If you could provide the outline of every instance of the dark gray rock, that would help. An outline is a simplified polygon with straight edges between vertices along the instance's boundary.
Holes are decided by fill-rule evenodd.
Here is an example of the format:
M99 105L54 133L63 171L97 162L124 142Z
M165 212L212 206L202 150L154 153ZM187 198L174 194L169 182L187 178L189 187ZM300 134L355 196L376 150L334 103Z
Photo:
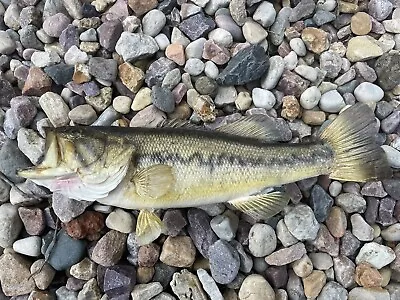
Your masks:
M201 37L206 35L209 32L214 29L216 25L215 23L211 18L207 17L202 13L198 13L198 14L191 16L183 21L179 24L179 28L189 39L193 41Z
M151 96L153 105L162 111L163 111L167 113L172 113L175 109L175 101L174 97L172 93L169 89L156 85L152 87L152 91Z
M361 243L350 231L346 231L344 235L341 239L340 250L340 254L343 256L351 257L356 255L357 252L361 245Z
M397 221L396 220L393 215L396 203L396 200L393 199L389 197L387 197L380 200L377 222L380 224L384 226L388 226L393 224Z
M134 266L128 265L117 265L115 266L109 267L106 269L104 274L103 289L106 295L111 299L124 299L124 298L128 299L129 295L136 283L136 270Z
M334 202L334 201L330 195L320 186L316 185L312 188L310 198L310 205L314 212L315 217L320 223L325 221L328 215L329 211L332 206Z
M75 45L75 46L79 47L79 35L77 29L74 25L70 24L62 31L62 32L59 38L59 42L63 49L66 51L71 47Z
M4 174L8 179L15 183L23 182L24 179L17 175L17 171L31 167L32 165L28 158L19 150L17 143L15 140L6 139L2 146L0 150L0 172Z
M2 78L0 78L0 107L6 106L10 106L10 102L12 98L16 96L15 91L10 82Z
M375 61L375 70L377 74L380 87L386 91L391 90L400 83L400 54L397 50L396 52L385 53Z
M93 57L91 58L90 58L88 66L89 66L89 73L96 78L108 81L115 81L117 77L118 73L118 68L117 61L112 59L107 59L99 57Z
M163 287L166 288L170 283L172 279L173 274L177 271L177 268L170 266L167 265L161 262L157 262L155 266L154 265L155 271L155 273L152 280L154 282L160 282Z
M252 45L239 51L236 55L232 57L227 66L219 75L216 80L218 84L223 85L231 86L232 85L243 85L252 81L256 80L260 78L268 71L269 63L269 59L264 50L261 46L257 45Z
M43 50L44 46L42 42L37 38L36 33L38 29L36 26L32 25L27 25L18 31L19 36L20 34L20 39L21 43L24 48L31 48L39 50Z
M314 23L318 26L320 26L324 24L329 23L336 19L336 15L331 12L330 12L323 10L317 10L313 17L313 19Z
M383 180L383 185L385 190L389 195L391 197L398 201L400 201L400 179L386 179L388 180Z
M221 284L226 284L230 283L235 279L238 274L240 266L240 258L238 252L226 241L222 240L218 240L213 244L209 248L208 254L209 256L210 268L211 274L215 281Z
M194 244L199 251L203 257L208 258L208 254L210 246L215 243L218 239L216 235L213 231L210 225L211 220L207 213L200 209L194 208L189 209L187 217L189 222L188 228L188 232L193 241Z
M285 288L288 281L288 274L287 267L288 266L285 265L281 266L269 266L265 272L266 279L267 279L274 289Z
M376 106L375 113L376 116L381 120L385 118L391 114L393 112L394 108L391 104L385 101L379 101Z
M173 236L177 236L182 229L187 225L187 221L183 215L181 210L177 209L172 209L174 210L167 210L164 215L162 220L165 227L165 234L168 235Z
M372 225L376 223L377 217L378 215L379 201L377 198L371 197L367 197L367 206L364 216L365 214L365 219L368 224Z
M400 123L400 111L398 110L396 110L391 113L391 114L381 121L381 127L382 131L389 134L389 133L393 133L396 130Z
M74 66L70 66L65 64L66 63L59 63L61 64L57 64L44 68L45 73L58 85L64 85L71 81L72 81L72 77L74 72Z
M301 0L292 10L289 20L291 22L296 22L304 18L311 16L315 9L316 5L314 1L312 0Z
M308 80L304 79L298 75L288 70L285 70L280 79L277 86L277 89L282 92L286 95L293 95L299 99L302 93L306 90L310 83Z
M161 85L167 73L172 70L176 67L176 65L173 61L168 59L169 58L162 57L151 63L145 74L145 82L150 88L155 85Z

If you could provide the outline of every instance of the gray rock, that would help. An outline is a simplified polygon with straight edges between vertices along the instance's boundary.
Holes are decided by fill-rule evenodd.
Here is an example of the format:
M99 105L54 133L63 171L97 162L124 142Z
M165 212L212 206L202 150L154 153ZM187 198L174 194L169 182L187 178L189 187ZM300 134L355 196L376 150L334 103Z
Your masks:
M58 64L52 65L45 68L44 69L45 73L58 85L65 85L69 82L72 81L72 77L74 72L74 67L72 66L67 65L64 63L60 63Z
M154 9L150 11L143 17L142 21L143 33L150 36L155 37L162 30L166 23L166 17L163 12L160 11L160 10Z
M15 42L9 35L6 31L0 31L0 54L10 55L11 54L16 50L16 44Z
M395 132L400 123L400 111L398 110L396 110L391 113L391 114L381 121L381 127L382 131L389 134Z
M240 258L238 252L227 242L222 240L218 240L213 244L209 247L208 255L210 263L210 268L211 274L214 279L217 283L223 284L227 284L232 282L236 277L239 271L240 265Z
M66 197L61 194L57 193L53 193L52 198L52 206L55 214L59 217L61 221L65 223L70 221L84 212L86 208L92 204L92 202L86 201L79 201Z
M28 25L18 31L18 33L20 37L20 41L23 47L27 49L31 48L39 50L43 50L44 48L43 43L37 38L36 33L38 29L36 26L32 25Z
M92 124L97 118L97 116L96 112L90 105L86 104L82 105L80 105L72 109L68 114L68 116L71 120L72 121L77 124L88 125Z
M323 10L317 10L313 16L313 18L312 18L314 22L317 26L320 26L324 24L329 23L335 20L336 19L336 15L330 12Z
M42 157L44 153L45 147L45 140L41 137L35 131L31 129L22 128L18 131L17 138L18 146L21 151L27 156L32 163L36 165Z
M316 5L314 1L310 0L301 0L292 10L289 20L291 22L296 22L304 18L308 17L312 15L315 9Z
M100 240L98 240L96 244L93 248L91 255L91 259L96 263L103 266L107 267L115 265L120 261L125 250L127 238L127 234L122 233L115 230L111 230L105 234Z
M17 207L9 203L4 204L0 205L0 247L5 248L11 247L14 242L17 238L23 226L22 222L19 216Z
M98 38L100 45L109 51L114 51L118 40L123 30L123 26L119 20L112 20L105 22L101 25L97 28Z
M322 53L319 60L320 62L320 66L321 70L325 70L327 72L326 76L330 78L336 78L341 70L342 64L342 60L340 56L337 52L330 50L329 50Z
M275 8L274 8L272 3L266 1L262 1L258 6L253 15L253 19L259 23L265 28L269 27L270 26L274 23L276 17L276 13Z
M70 23L70 21L68 17L62 13L58 13L56 14L51 16L45 19L43 23L43 28L46 34L51 37L59 37L64 29L68 28L67 27Z
M188 37L193 41L205 35L215 28L215 23L212 19L207 17L202 13L198 13L186 19L179 24L179 29Z
M65 8L69 14L73 19L77 19L79 20L83 18L82 7L81 1L79 0L64 0L62 1Z
M89 73L95 77L103 80L110 81L112 82L116 80L118 72L118 68L117 61L116 61L112 59L107 59L99 57L92 57L89 61Z
M17 171L20 170L26 169L32 166L31 162L28 159L19 149L16 141L6 139L0 149L0 172L4 174L8 179L15 183L18 183L24 181L24 179L17 175Z
M341 239L340 252L340 254L346 256L350 256L355 255L359 248L361 244L361 243L350 231L346 231L344 235Z
M70 290L69 290L64 286L63 286L59 288L55 291L57 298L57 299L72 300L77 300L78 292Z
M349 299L373 299L386 300L390 300L390 296L388 291L385 289L377 289L361 287L356 287L351 290L350 291L348 295Z
M0 79L0 106L10 106L10 102L12 98L16 96L15 90L14 89L9 81L5 79L1 78Z
M215 21L217 25L218 28L221 28L229 32L232 36L234 40L239 42L244 40L243 35L241 28L235 22L230 15L220 14L219 14L215 16Z
M162 57L150 64L149 68L146 70L145 77L145 82L150 88L155 85L162 85L162 83L167 73L171 71L176 68L176 64L171 60L168 59L168 58Z
M203 288L212 300L224 300L224 298L221 293L217 285L212 277L208 274L206 270L200 268L200 269L197 270L197 275L203 287Z
M393 3L387 0L371 0L368 4L368 13L374 18L378 21L380 21L384 20L389 16L393 9Z
M265 259L268 265L281 266L289 264L298 260L307 252L305 247L303 243L298 243L294 245L286 248L281 249L267 256Z
M376 60L375 65L375 70L378 77L378 81L382 89L386 91L390 90L400 83L400 55L398 51L394 51L389 53L385 53Z
M328 215L329 211L332 206L334 201L326 191L319 185L315 185L312 189L311 191L310 200L310 205L314 212L315 217L317 221L321 223L325 221Z
M61 32L61 33L59 37L59 42L62 47L66 52L68 50L73 46L79 47L79 38L77 29L74 25L70 24Z
M354 212L362 213L365 211L366 207L366 200L362 197L358 195L350 193L341 193L335 200L336 205L337 205L343 208L343 210L347 213L356 213Z
M174 111L175 107L175 101L172 93L169 89L155 85L155 86L152 87L152 91L151 96L153 105L162 111L166 112L167 113L171 113Z
M256 257L263 257L272 253L275 249L277 245L277 241L275 232L271 226L265 224L255 223L252 227L249 233L249 249L251 254Z
M348 257L344 256L340 255L342 256L334 257L333 260L334 264L335 280L345 288L347 288L352 287L355 283L354 275L355 273L355 264Z
M117 42L115 48L116 52L123 57L124 61L133 61L151 56L159 50L159 48L155 40L150 36L140 33L135 33L123 32Z
M70 121L68 115L69 111L70 111L67 105L62 98L58 94L51 92L47 92L40 97L39 102L40 106L46 114L53 126L56 127L67 125Z
M226 211L224 214L215 216L211 221L210 223L211 227L216 234L219 238L227 241L231 241L235 237L237 228L239 224L239 220L238 216L231 211Z
M314 214L311 208L307 205L299 204L291 209L284 217L284 221L289 231L293 236L299 240L314 240L317 236L319 228L320 227L318 222L315 218Z
M398 179L387 179L382 182L385 190L391 197L398 201L400 200L400 180Z
M292 9L289 7L283 7L278 13L274 23L271 27L269 33L270 40L275 46L279 46L283 41L284 37L284 32L287 27L289 27L290 23L289 24L289 19L292 13Z
M348 298L348 293L346 289L342 286L336 282L332 281L329 281L323 288L317 298L317 300L347 300Z
M352 227L352 232L353 234L358 240L363 241L372 241L374 237L374 230L364 219L360 214L352 214L350 218L351 223Z

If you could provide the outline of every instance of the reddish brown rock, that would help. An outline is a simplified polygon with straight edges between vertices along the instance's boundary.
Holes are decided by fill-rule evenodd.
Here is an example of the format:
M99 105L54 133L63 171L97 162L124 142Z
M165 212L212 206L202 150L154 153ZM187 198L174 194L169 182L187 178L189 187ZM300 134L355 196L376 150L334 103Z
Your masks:
M368 288L376 287L380 287L382 282L382 277L379 271L367 263L362 263L356 267L355 278L356 282L361 286Z
M224 47L217 44L212 40L207 40L204 45L204 47L202 57L205 59L213 61L214 63L218 65L222 65L228 62L230 58L230 54L228 50Z
M185 57L184 46L180 44L172 44L168 45L165 51L165 53L166 57L173 61L177 64L181 66L183 66L184 65L186 60Z
M75 219L63 225L63 226L69 236L76 239L82 239L95 240L99 238L100 231L104 228L105 224L105 220L104 215L98 212L92 211L87 211Z
M288 70L285 70L281 78L278 83L277 88L278 90L282 92L286 95L293 95L297 98L299 98L304 91L306 90L309 85L310 82L308 80L304 79L298 75Z
M135 14L135 15L140 16L146 13L157 6L158 5L158 1L156 0L128 0L128 4Z
M141 267L153 267L157 261L159 257L160 252L160 248L157 244L151 243L152 244L145 245L140 247L138 253L138 265Z
M43 211L39 208L38 208L19 207L18 212L21 219L24 225L26 232L30 235L40 235L45 228L46 226L45 216Z
M51 90L52 81L51 79L41 68L37 67L32 67L29 69L29 73L22 90L22 94L25 95L36 96L40 96L47 92Z
M342 208L341 208L337 206L333 206L330 211L327 219L326 222L327 227L330 232L335 238L339 238L343 236L345 234L347 227L347 222L346 215Z

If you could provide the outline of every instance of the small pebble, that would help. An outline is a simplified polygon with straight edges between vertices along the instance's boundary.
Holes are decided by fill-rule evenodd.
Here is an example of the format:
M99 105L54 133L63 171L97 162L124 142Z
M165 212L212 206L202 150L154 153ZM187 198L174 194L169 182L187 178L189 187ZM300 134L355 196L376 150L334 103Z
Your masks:
M265 89L259 88L254 88L252 91L252 98L253 102L256 107L263 108L267 110L271 109L275 104L276 103L276 99L274 95L271 91Z
M251 254L256 257L262 257L266 256L270 254L276 249L277 243L276 235L272 227L266 224L260 224L258 223L253 225L249 233L249 249Z
M175 267L179 267L183 268L185 267L189 267L193 264L195 260L196 250L194 245L190 237L186 236L179 236L175 237L168 237L163 244L162 249L160 256L160 260L167 265Z
M258 274L253 274L246 277L241 286L238 295L240 300L257 300L261 299L270 300L275 300L275 293L273 289L266 279L262 276Z
M223 284L227 284L232 282L238 274L240 265L240 260L238 252L227 242L222 240L219 240L210 246L208 254L209 255L211 275L217 283Z
M133 215L129 213L122 209L121 209L116 208L112 213L110 213L106 219L105 223L108 228L114 230L119 231L117 232L128 233L133 232L135 227L135 220Z
M301 204L293 208L284 216L284 220L285 224L292 235L299 240L311 240L316 239L319 228L319 224L315 218L314 214L311 208L306 205Z
M18 253L28 256L33 257L38 257L41 253L40 254L41 242L42 244L41 239L39 236L31 236L29 237L17 240L13 243L13 250Z
M359 264L363 262L370 263L374 268L380 269L385 266L391 263L395 258L395 254L393 250L387 246L381 245L375 242L371 242L365 244L360 250L356 258L356 263Z

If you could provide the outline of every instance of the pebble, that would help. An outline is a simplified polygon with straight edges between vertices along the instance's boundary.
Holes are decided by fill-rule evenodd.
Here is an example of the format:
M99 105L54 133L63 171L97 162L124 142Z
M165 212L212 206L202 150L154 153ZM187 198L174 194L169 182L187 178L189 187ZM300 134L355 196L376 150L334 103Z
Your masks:
M211 220L210 225L213 230L219 238L225 240L230 241L234 239L239 223L239 219L237 215L230 211L227 211L227 212L221 215L217 215Z
M86 208L92 204L92 202L84 201L79 201L66 197L59 193L55 192L52 196L52 205L54 212L57 216L63 222L68 222L80 215L84 212Z
M231 33L228 31L222 28L217 28L213 30L208 34L208 38L212 40L216 43L224 47L229 47L231 46L233 42L233 38Z
M153 105L151 105L143 109L133 117L131 121L129 126L132 127L156 127L163 122L166 118L166 117L165 113L160 110Z
M139 247L138 254L138 265L142 267L153 267L156 263L159 257L160 247L156 244L153 243L145 245Z
M304 65L300 65L294 68L294 70L295 72L304 78L310 81L314 81L317 79L318 73L316 69L312 67Z
M290 210L284 217L284 221L289 231L293 236L299 240L314 240L317 236L319 228L319 224L315 218L314 214L311 208L306 205L300 204Z
M167 58L173 61L180 66L186 65L185 64L186 60L185 55L185 49L183 45L179 44L173 44L175 43L168 45L166 49L165 50L165 54ZM196 58L200 59L202 54L202 48L200 55L198 55L188 54L188 48L192 49L188 47L191 45L189 44L186 49L186 54L188 58ZM199 41L195 41L191 43L196 43ZM197 49L197 45L193 47ZM205 38L204 41L205 43Z
M358 36L350 39L347 47L346 56L350 62L356 62L368 60L374 58L381 56L383 52L376 40L369 36Z
M115 230L122 233L129 233L134 231L135 225L135 219L133 215L129 213L122 209L117 208L113 212L109 214L105 221L106 226L110 229Z
M18 254L11 252L13 251L6 250L6 252L1 256L0 261L0 281L3 291L6 296L16 296L30 293L35 289L35 285L34 280L29 276L31 275L29 269L30 263L24 258Z
M179 44L185 46L183 47L187 47L190 43L190 40L176 27L174 27L171 34L171 38L170 39L172 44Z
M383 279L379 271L369 265L370 264L364 263L360 263L356 268L356 270L355 279L358 285L369 288L375 287L376 288L381 286L382 280Z
M98 95L86 95L85 99L87 103L91 105L96 111L97 112L101 112L103 111L111 104L112 100L112 88L110 87L105 87L101 89L99 94L98 91L94 91L94 93L92 94L96 94Z
M229 32L232 36L235 41L242 41L244 40L241 27L237 25L235 21L233 19L230 14L226 14L222 13L220 14L216 14L215 17L215 21L217 25L218 28L221 28ZM216 0L214 0L209 2L209 4L206 8L211 6L210 4ZM223 1L227 1L225 0L220 0Z
M371 16L364 12L358 12L352 16L351 21L351 30L354 34L359 35L366 35L371 31L372 27Z
M342 208L338 207L339 206L335 206L333 207L332 207L326 220L326 224L330 232L334 237L339 238L343 236L344 235L347 228L347 220L346 215Z
M137 16L141 16L157 6L158 4L157 0L129 0L128 3L129 6Z
M251 254L255 257L263 257L268 255L272 253L276 249L277 243L276 235L272 227L266 224L255 223L251 228L249 234L249 249Z
M393 5L390 1L386 0L373 0L368 3L368 13L374 18L378 21L381 21L385 19L389 16L393 9Z
M100 290L96 279L94 278L92 279L91 279L84 284L82 289L78 294L78 300L89 299L100 299L101 295L101 291Z
M289 41L289 44L291 48L298 56L302 56L302 57L306 55L307 54L307 50L305 45L302 39L300 38L294 38Z
M336 89L322 94L321 98L319 102L319 106L323 111L331 113L338 113L345 105L344 99L343 98Z
M334 201L330 196L321 186L317 185L316 185L312 188L310 198L310 205L314 212L315 217L317 221L321 223L325 221L332 206Z
M89 280L92 278L96 277L97 272L96 271L97 267L95 263L88 258L84 258L83 260L72 266L71 267L69 271L72 276L78 279L83 280Z
M397 111L393 111L393 113L388 116L383 120L382 119L381 125L382 131L386 133L393 133L396 129L400 123L400 111L396 110ZM398 147L392 147L398 149L400 148Z
M321 54L321 53L329 48L329 45L328 34L324 31L320 29L311 27L306 27L302 32L301 37L307 48L310 51L317 54Z
M369 82L364 82L357 86L357 87L354 91L354 96L355 94L357 101L367 103L371 102L375 103L381 100L384 96L384 92L379 86Z
M116 80L118 72L118 70L117 61L116 61L112 59L107 59L99 57L94 57L90 58L88 66L89 66L89 73L93 76L99 79L112 82Z
M121 258L123 254L125 247L126 243L127 235L119 232L115 230L111 230L105 234L97 243L92 250L91 259L98 264L104 266L112 266L116 264Z
M381 199L379 207L377 222L382 225L385 226L391 225L398 221L396 221L396 220L393 216L396 204L395 200L388 197Z
M13 243L12 247L15 252L28 256L33 257L38 257L41 253L40 254L41 242L41 238L38 236L31 236L29 237L17 240Z
M298 63L298 58L296 52L292 51L290 51L284 58L285 66L287 70L291 70L291 71L295 69Z
M348 295L349 299L375 299L390 300L390 296L388 291L384 289L376 289L360 287L356 287L351 290L350 291Z
M150 36L140 33L135 33L123 32L117 42L115 48L116 52L121 55L124 61L133 61L139 59L146 58L152 55L157 52L159 48L155 40Z
M207 34L212 30L214 29L216 25L214 21L210 18L206 17L203 13L199 13L189 17L181 22L179 25L179 29L192 41L193 41Z
M396 223L396 224L391 225L381 231L381 235L384 240L391 242L396 242L400 241L400 223Z
M7 138L0 149L0 172L4 174L8 179L15 183L23 182L23 179L16 174L18 169L22 169L29 168L31 164L24 154L20 151L17 145L17 142Z
M356 263L357 265L363 262L370 263L374 268L380 269L389 264L395 259L395 254L393 250L387 246L381 245L375 242L365 243L356 257Z
M286 28L290 26L289 19L291 15L292 11L293 10L289 7L283 7L278 13L275 19L275 21L270 28L270 41L271 41L273 45L277 46L281 44L283 42L284 38L284 32Z
M303 277L304 292L306 297L309 298L315 298L319 295L327 280L325 273L323 271L315 270L310 274L310 275L304 278Z
M113 267L104 268L98 267L98 274L97 276L100 283L100 287L104 286L103 287L105 293L110 299L117 298L129 298L129 295L136 283L136 271L134 267L130 265L120 264L122 265L111 266Z
M359 240L349 231L346 231L342 238L341 239L340 251L341 255L350 256L356 254L361 244Z
M197 270L197 275L204 289L211 299L216 300L223 300L224 298L221 293L217 285L212 277L208 274L206 270L200 268L200 269Z
M208 256L209 254L210 268L211 274L214 279L217 283L223 284L227 284L232 282L236 277L239 271L240 265L240 258L238 252L227 242L223 240L218 240L209 247Z
M131 293L132 300L146 300L155 299L154 297L160 294L163 290L163 289L162 285L158 282L151 282L153 283L143 284L137 284L133 289Z
M340 284L345 288L349 288L355 284L355 280L354 276L355 272L355 266L354 262L347 257L342 255L333 258L334 268L335 277L336 281Z
M43 28L45 32L45 33L51 37L60 37L60 36L62 32L70 23L70 21L68 17L62 13L58 13L45 19L43 23Z
M155 86L152 87L151 97L153 105L162 111L167 113L171 113L174 111L175 107L175 100L171 91L166 88L155 85Z
M286 225L283 220L280 220L277 225L276 230L277 237L284 247L288 247L298 242L298 241L289 231Z
M158 45L160 50L165 51L170 44L171 44L168 38L165 34L161 33L154 37L154 38Z
M207 297L205 293L197 276L185 269L184 269L179 273L177 272L173 274L172 280L170 284L172 290L176 296L180 299L187 299L187 295L191 295L192 299L207 300Z
M267 90L274 88L277 84L283 73L285 67L285 63L282 57L280 56L272 56L269 60L270 65L267 73L262 77L261 82L261 87Z
M114 51L116 46L116 44L123 30L123 26L119 20L112 20L105 22L102 24L97 28L98 38L100 45L109 51Z
M163 12L160 11L160 10L154 9L146 13L142 19L142 23L143 33L149 36L156 37L154 36L158 35L165 25L166 23L166 17Z
M350 220L352 228L352 232L355 237L357 237L358 240L363 241L372 241L374 237L374 230L364 219L361 215L356 213L356 214L351 215Z
M400 159L399 161L400 155L400 151L397 150L390 146L386 145L382 145L381 148L385 151L389 165L393 168L400 168Z
M175 267L186 268L184 267L189 267L194 263L196 254L196 249L190 237L186 236L179 236L173 237L169 236L165 241L162 247L162 250L160 256L160 260L167 265Z
M254 13L252 17L255 21L259 23L265 28L267 28L273 24L275 20L276 16L276 11L272 3L266 1L262 1L258 6Z
M0 45L1 43L0 49L0 53L2 54L9 55L13 53L16 50L16 46L17 47L15 42L9 35L6 31L0 31Z
M288 70L285 70L282 75L279 81L278 80L277 90L283 92L285 96L286 95L293 95L297 98L300 98L301 94L306 90L309 84L309 81L292 72Z
M275 105L276 101L275 95L270 91L262 88L254 88L252 91L252 98L253 102L256 107L263 108L267 110L270 110Z
M336 205L337 205L343 208L346 213L356 213L354 212L363 213L365 210L366 206L366 202L364 198L355 194L349 193L342 193L337 197L335 201Z
M14 242L17 238L21 230L23 225L20 218L18 214L18 207L14 206L9 203L5 203L0 206L0 247L6 248L11 247Z
M204 64L200 59L195 58L191 58L187 60L184 67L184 71L188 73L193 76L196 76L201 74L204 70L205 65Z
M45 73L53 80L55 84L60 85L65 85L72 80L73 75L74 71L74 67L72 66L67 65L61 62L61 63L49 66L44 68Z
M235 101L237 96L237 92L234 86L228 86L226 87L222 86L217 89L217 92L214 101L215 105L221 107L225 105L231 104Z
M286 265L298 260L305 254L306 254L306 250L303 243L298 243L294 245L286 248L281 249L267 256L265 259L268 265L272 265L279 266Z
M238 296L240 300L257 300L261 299L266 300L275 300L275 292L271 286L266 279L262 276L258 274L253 274L246 277L243 282L239 290Z
M322 289L317 299L336 300L344 300L348 299L348 293L346 289L336 282L332 281L330 281L326 283L326 284Z
M207 60L210 60L215 63L215 64L220 65L226 64L229 60L230 58L230 54L227 48L217 43L213 40L209 40L205 42L203 52L201 57Z
M31 275L34 281L36 286L41 290L46 290L50 285L54 278L56 274L56 271L43 259L39 259L32 263L30 270Z
M257 44L263 41L268 35L267 31L259 24L254 21L250 20L245 22L242 28L243 33L245 40L251 44Z
M97 115L95 110L89 105L87 104L83 104L85 105L80 105L74 108L68 113L68 117L75 123L77 124L88 125L92 124L97 118Z

